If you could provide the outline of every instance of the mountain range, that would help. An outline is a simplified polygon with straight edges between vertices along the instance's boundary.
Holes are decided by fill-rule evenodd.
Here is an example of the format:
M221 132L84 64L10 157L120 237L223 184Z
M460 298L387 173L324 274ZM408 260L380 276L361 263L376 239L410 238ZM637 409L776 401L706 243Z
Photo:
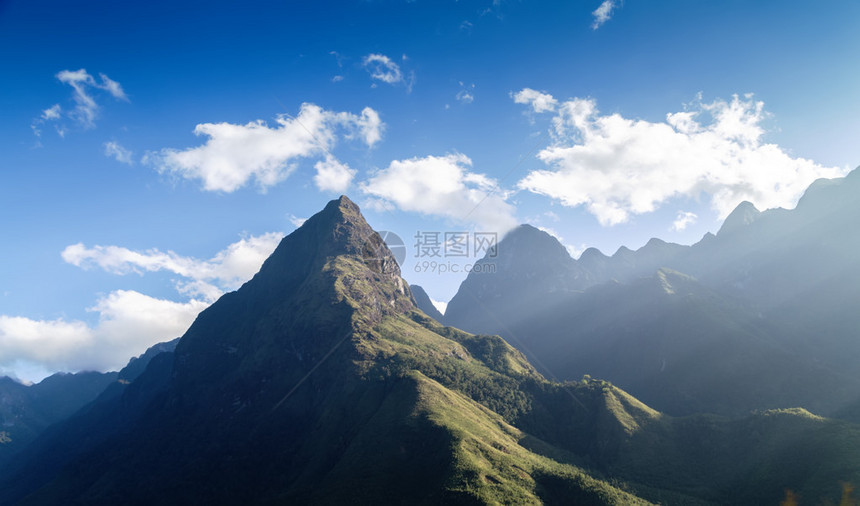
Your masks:
M524 226L499 243L498 275L468 279L439 322L423 310L430 298L403 281L395 258L348 198L340 197L285 238L252 279L202 312L180 340L154 349L119 373L120 379L69 418L52 425L3 467L0 503L7 504L501 504L774 504L797 496L811 502L851 500L850 483L860 483L860 425L847 420L824 418L799 405L761 406L742 415L666 414L597 375L558 381L561 364L582 352L600 358L602 342L615 340L621 363L633 363L642 350L626 350L638 333L625 322L652 322L645 340L662 342L676 382L684 380L683 360L712 360L708 374L731 374L748 366L736 348L755 339L753 363L774 351L759 313L777 314L789 305L749 307L732 283L710 285L662 265L650 276L638 277L645 255L624 253L627 278L608 277L617 261L588 254L606 270L586 269L548 235ZM514 331L507 336L468 333L450 325L456 316L468 328L467 297L472 297L474 321ZM560 362L527 359L556 342ZM654 252L675 251L682 260L689 250L655 243ZM807 363L788 351L781 359L788 368ZM523 335L518 318L544 324ZM712 321L709 331L691 335L698 323ZM768 383L769 369L748 380ZM626 311L614 319L605 308L623 307ZM502 321L493 308L510 309ZM570 326L562 332L552 326L555 321ZM800 332L785 339L802 344ZM632 384L646 375L632 371ZM536 248L526 259L516 253ZM523 304L541 311L534 317Z
M25 385L8 377L0 377L0 455L0 466L18 451L23 448L50 425L66 418L94 399L117 378L117 373L82 372L74 374L54 374L33 385Z
M590 248L575 261L551 235L524 224L501 240L495 257L481 260L496 263L496 270L484 269L469 275L447 307L443 322L471 332L498 334L523 351L543 374L563 380L579 379L585 374L610 380L656 408L678 416L701 412L740 416L755 410L800 405L821 414L836 415L860 399L860 378L855 365L860 362L860 255L860 234L856 233L860 207L853 196L860 193L860 170L842 179L815 181L793 210L773 209L761 212L745 201L728 216L717 235L709 234L690 247L653 239L636 252L623 247L610 257Z

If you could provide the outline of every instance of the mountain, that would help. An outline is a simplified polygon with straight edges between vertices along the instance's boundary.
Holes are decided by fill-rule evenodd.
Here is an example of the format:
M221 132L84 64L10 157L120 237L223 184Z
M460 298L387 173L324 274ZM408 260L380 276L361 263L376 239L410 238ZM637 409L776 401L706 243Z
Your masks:
M40 504L343 504L724 504L777 503L789 490L815 501L839 500L843 483L860 483L860 427L849 422L820 418L800 409L762 411L737 420L705 415L675 418L656 411L614 385L598 379L561 383L546 380L517 350L497 336L475 335L441 325L418 309L391 253L349 200L342 196L286 237L252 280L203 311L173 350L154 355L143 372L117 394L100 399L38 439L0 475L0 503ZM664 291L693 290L687 277L666 273Z
M81 372L73 374L58 373L48 377L36 384L27 386L7 377L0 377L0 443L0 466L52 424L67 417L95 398L112 382L116 380L118 373Z
M547 233L529 225L521 225L507 234L503 240L477 264L491 267L474 268L449 304L444 317L445 323L460 328L493 328L495 334L507 322L516 321L527 318L546 300L550 300L560 294L581 289L594 283L570 256L566 249L558 240ZM486 311L482 306L492 307L492 311ZM493 275L500 271L505 275Z
M396 261L353 203L342 196L285 238L253 279L200 314L171 354L163 353L111 403L83 415L87 422L79 425L79 447L69 453L60 473L33 473L33 467L13 469L0 494L4 503L27 497L23 504L114 503L267 503L272 502L333 503L345 500L387 503L536 503L557 496L578 497L599 505L643 502L570 464L553 461L519 444L525 435L509 423L530 403L528 394L517 389L517 384L540 384L543 380L520 354L497 337L476 337L438 325L416 310L408 286L401 279ZM32 463L51 458L54 449L44 443L27 458ZM85 428L120 427L107 437L93 436Z
M440 322L443 321L443 315L435 306L429 296L421 286L417 285L411 285L410 288L417 308L435 320Z
M860 206L852 196L860 193L860 170L842 179L815 181L793 210L777 209L758 211L751 203L743 202L727 218L717 235L708 234L694 246L681 246L653 239L636 252L623 247L610 257L590 248L575 261L548 240L527 242L508 236L499 242L497 255L481 260L495 263L496 269L469 275L447 307L445 321L471 332L499 334L523 351L542 373L562 379L576 379L587 373L608 379L661 410L680 415L704 411L739 416L753 410L802 405L819 413L836 414L860 398L860 380L855 367L860 358L860 341L855 338L860 316L855 306L860 295L860 234L853 233L860 218ZM546 276L534 275L534 258L554 258ZM569 272L576 272L579 283L570 283Z

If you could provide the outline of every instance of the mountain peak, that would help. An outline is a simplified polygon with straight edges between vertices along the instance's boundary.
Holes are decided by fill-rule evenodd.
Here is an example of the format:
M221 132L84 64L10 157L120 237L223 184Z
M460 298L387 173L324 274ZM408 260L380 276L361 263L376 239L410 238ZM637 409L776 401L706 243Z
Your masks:
M323 210L309 218L300 227L284 238L256 275L238 290L224 295L198 317L177 346L176 355L181 364L178 370L181 377L204 384L218 374L225 375L246 368L267 367L263 364L277 360L299 371L310 360L318 359L346 336L362 333L363 329L380 321L383 317L407 311L414 307L408 287L400 276L400 269L394 257L381 238L364 219L358 206L343 196L328 203ZM256 327L248 327L241 322L256 322Z
M732 233L752 223L761 215L761 211L756 208L755 205L748 201L743 201L727 216L717 235L723 235Z
M329 201L321 212L322 213L338 212L343 216L348 216L356 218L361 217L360 210L356 204L345 195L341 195L339 198Z
M571 261L570 255L566 248L553 236L545 231L524 223L511 231L500 241L498 248L498 254L500 258L520 257L526 261L530 259L542 263L549 261L558 261L567 263Z
M362 261L371 270L402 286L400 278L401 272L396 260L381 238L364 219L358 206L343 194L340 198L328 202L324 209L307 220L296 231L284 238L275 251L266 261L260 271L268 276L275 270L303 271L296 268L298 263L302 265L313 263L319 259L346 255Z

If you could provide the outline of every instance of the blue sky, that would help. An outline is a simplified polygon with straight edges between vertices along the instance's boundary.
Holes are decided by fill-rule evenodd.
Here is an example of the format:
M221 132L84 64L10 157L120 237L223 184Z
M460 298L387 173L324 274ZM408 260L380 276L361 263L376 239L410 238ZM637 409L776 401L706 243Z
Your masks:
M651 237L688 244L717 229L726 213L744 198L762 207L793 206L804 187L817 177L836 177L858 165L857 134L860 130L860 68L856 61L860 30L860 4L855 2L727 1L473 1L243 2L71 2L0 0L0 69L0 214L0 371L33 380L53 371L116 368L152 343L180 335L201 308L250 277L281 236L343 192L359 203L372 226L403 236L408 248L403 275L441 302L451 299L465 273L425 272L413 246L417 232L498 232L524 222L550 230L575 254L592 245L611 255L620 245L639 248ZM469 259L442 259L462 270Z

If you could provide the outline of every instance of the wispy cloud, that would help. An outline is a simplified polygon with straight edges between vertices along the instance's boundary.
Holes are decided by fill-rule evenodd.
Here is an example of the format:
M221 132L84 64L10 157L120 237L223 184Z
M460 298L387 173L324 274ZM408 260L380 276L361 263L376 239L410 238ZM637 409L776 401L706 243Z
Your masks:
M366 106L358 115L346 112L327 111L316 105L305 102L301 107L298 116L280 115L276 118L276 126L270 127L262 119L242 125L227 123L206 123L197 125L194 131L195 135L208 137L206 142L199 146L180 150L167 148L157 152L150 152L144 158L144 163L152 165L161 173L179 176L186 179L202 181L204 191L233 192L254 180L260 189L264 190L286 179L296 169L298 159L323 156L329 159L340 134L345 139L359 139L370 148L381 139L384 125L376 111Z
M613 12L619 5L618 1L614 0L604 0L592 13L594 20L592 24L592 29L596 30L606 22L611 19Z
M76 105L73 111L68 114L86 128L94 128L95 120L99 107L91 93L93 89L108 91L110 95L119 100L128 101L127 97L119 83L110 79L104 74L99 74L101 81L97 82L84 68L76 71L63 70L56 75L57 79L73 88L73 99Z
M104 144L104 152L105 156L112 158L121 163L130 165L133 164L132 156L132 152L114 141L109 141Z
M627 221L633 215L652 212L667 200L678 197L696 198L702 194L709 195L712 208L723 218L741 201L748 200L760 208L792 207L809 184L820 177L838 177L847 173L847 168L825 167L807 159L793 157L778 146L763 141L764 103L747 96L704 103L700 99L681 112L667 114L664 122L627 119L618 114L600 115L595 100L576 98L557 104L552 121L553 144L539 152L538 156L549 168L532 171L517 184L519 188L558 199L565 206L583 206L605 226Z
M687 211L678 211L676 218L672 224L671 229L673 231L681 231L685 230L688 226L693 224L697 221L698 217L695 213Z
M363 60L363 65L370 74L371 78L377 80L390 84L395 84L403 81L403 74L398 64L385 55L376 53L372 53L365 56Z
M474 100L474 96L475 84L466 85L461 81L459 82L460 88L459 92L455 95L455 99L464 104L471 104Z
M298 217L294 215L290 214L289 219L290 223L294 225L297 228L303 225L307 218Z
M62 110L60 104L56 104L48 109L43 110L41 117L44 120L48 121L52 120L56 120L60 118Z
M62 70L55 75L56 79L72 88L72 99L74 107L68 110L63 109L60 104L56 104L47 109L43 110L41 115L32 121L31 126L36 137L41 135L41 126L50 122L55 124L55 129L62 138L68 130L62 122L63 118L68 118L82 128L87 129L95 128L100 107L96 99L98 92L104 92L115 99L128 102L128 97L119 82L113 80L103 73L99 73L99 80L97 80L84 69L74 71L68 70Z
M378 53L372 53L365 56L362 60L362 65L370 75L371 79L391 85L402 85L406 87L407 92L411 92L413 86L415 82L415 74L411 71L407 73L402 70L400 65L386 55ZM406 62L407 58L404 54L402 60Z

